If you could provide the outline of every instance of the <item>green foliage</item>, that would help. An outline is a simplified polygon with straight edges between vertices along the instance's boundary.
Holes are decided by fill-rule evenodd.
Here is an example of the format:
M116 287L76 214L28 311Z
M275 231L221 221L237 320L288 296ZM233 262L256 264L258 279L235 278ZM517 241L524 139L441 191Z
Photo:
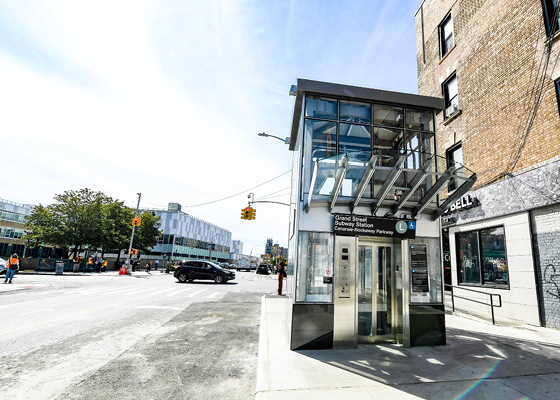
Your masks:
M45 243L62 248L68 248L74 246L74 255L86 245L91 249L100 249L104 252L111 249L128 249L132 229L131 222L134 216L134 210L125 206L122 201L115 200L101 192L95 192L86 188L78 191L66 191L62 194L54 197L55 202L47 207L40 205L34 208L26 223L27 232L24 238L31 247L38 247L41 243ZM160 234L159 229L160 225L159 218L149 212L145 212L140 215L143 224L136 230L133 247L146 251L156 245Z
M141 221L141 225L135 230L135 234L133 242L133 247L144 251L148 251L155 246L161 233L159 229L161 225L160 221L160 217L156 217L154 212L147 211L140 214Z

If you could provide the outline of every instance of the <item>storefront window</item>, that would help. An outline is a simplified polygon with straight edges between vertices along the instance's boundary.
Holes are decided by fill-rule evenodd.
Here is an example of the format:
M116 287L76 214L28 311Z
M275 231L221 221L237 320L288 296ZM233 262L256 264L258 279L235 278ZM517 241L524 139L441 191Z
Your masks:
M506 253L504 228L502 226L476 231L456 233L457 259L459 284L467 284L497 286L505 286L509 287L509 278Z
M305 302L314 302L329 303L333 301L332 296L332 284L323 283L323 277L326 276L326 268L333 268L333 250L334 246L333 241L333 235L329 233L309 232L301 231L299 234L299 247L296 289L296 301Z
M508 272L505 248L504 227L498 227L480 231L481 247L482 258L484 265L484 282L499 285L508 285Z

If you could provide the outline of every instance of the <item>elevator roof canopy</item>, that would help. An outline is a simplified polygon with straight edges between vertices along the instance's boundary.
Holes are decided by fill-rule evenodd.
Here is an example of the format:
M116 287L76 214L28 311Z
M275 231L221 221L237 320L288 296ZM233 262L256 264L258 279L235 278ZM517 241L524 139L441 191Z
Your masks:
M373 146L369 151L349 151L328 157L312 154L313 164L309 192L304 199L304 207L307 212L310 207L329 206L331 213L336 205L348 205L352 213L356 207L366 205L371 207L374 216L381 207L392 210L388 213L394 215L405 210L415 218L420 213L430 212L434 221L472 187L476 180L476 175L459 163L448 160L435 154L435 144L431 142L430 153L414 149L410 146L396 149ZM290 140L290 150L294 150L297 142L297 135L304 130L300 125L304 120L302 116L306 95L330 96L342 99L371 102L406 108L417 108L437 113L444 109L444 101L440 98L314 81L298 79ZM417 141L423 141L423 133L409 128L410 136L418 135ZM440 191L446 199L440 206L435 200ZM378 140L383 141L383 129L379 129L376 133ZM435 138L434 127L426 134ZM360 125L349 125L360 130ZM312 120L321 123L321 119Z

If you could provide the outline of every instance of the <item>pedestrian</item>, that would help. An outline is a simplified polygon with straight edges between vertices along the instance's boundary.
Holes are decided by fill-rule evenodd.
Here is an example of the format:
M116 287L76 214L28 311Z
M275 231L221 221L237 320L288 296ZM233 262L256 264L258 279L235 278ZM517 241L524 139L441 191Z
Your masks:
M150 273L151 267L151 263L149 260L146 265L146 272Z
M159 260L156 259L154 263L155 267L156 272L158 269L159 264Z
M282 295L283 283L283 281L286 275L285 264L284 262L280 262L278 270L278 295Z
M103 263L103 259L100 257L98 257L96 261L96 273L101 273L101 268Z
M7 267L8 269L6 272L6 277L4 283L8 283L11 284L16 270L19 269L19 262L18 255L14 253L10 259L9 259Z
M92 270L94 268L93 263L93 257L91 256L89 256L88 261L88 271Z
M106 272L107 267L108 263L107 259L104 259L102 263L101 272Z
M138 264L139 264L138 260L134 260L132 263L132 271L135 272L136 272L137 267L138 269Z

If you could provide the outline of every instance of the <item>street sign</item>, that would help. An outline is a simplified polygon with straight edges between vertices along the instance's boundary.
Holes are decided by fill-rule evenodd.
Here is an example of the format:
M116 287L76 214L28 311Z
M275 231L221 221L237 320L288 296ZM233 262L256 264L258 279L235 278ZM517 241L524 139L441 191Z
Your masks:
M331 267L327 267L325 270L325 276L329 277L332 276L332 271Z

